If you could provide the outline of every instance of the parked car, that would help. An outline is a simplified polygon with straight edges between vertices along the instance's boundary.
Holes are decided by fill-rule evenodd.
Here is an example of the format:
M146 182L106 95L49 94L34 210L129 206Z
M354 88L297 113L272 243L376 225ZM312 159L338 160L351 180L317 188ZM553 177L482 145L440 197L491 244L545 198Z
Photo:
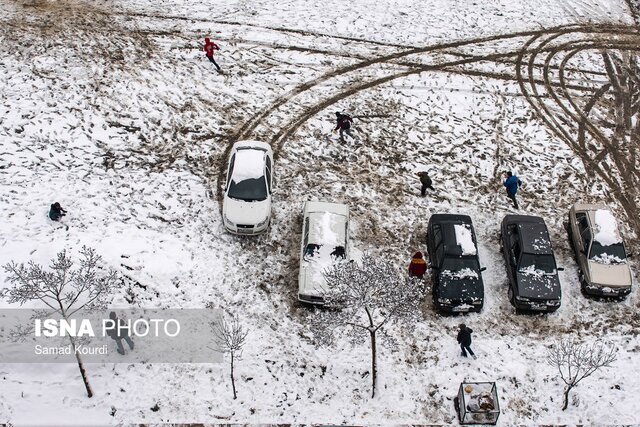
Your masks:
M269 144L257 141L240 141L233 145L228 163L227 178L223 202L223 221L226 229L234 234L253 235L266 231L270 221L273 185L272 178L273 154Z
M632 278L623 241L619 231L616 219L611 210L601 204L576 204L569 210L567 227L579 267L579 277L582 291L587 294L598 296L615 297L624 297L631 292Z
M535 216L515 215L508 215L503 218L501 229L501 244L509 282L508 299L514 307L521 310L552 312L558 309L561 304L561 287L558 275L558 271L547 227L543 219Z
M429 219L427 234L427 244L432 275L432 288L434 305L438 310L448 312L456 312L481 311L484 300L484 291L481 273L485 269L480 267L477 249L477 243L471 217L464 215L442 214L435 214Z
M349 259L348 235L349 217L349 209L347 205L332 203L307 201L304 206L303 215L303 226L300 253L299 288L298 299L303 302L319 305L323 304L323 293L325 281L323 271L338 262Z

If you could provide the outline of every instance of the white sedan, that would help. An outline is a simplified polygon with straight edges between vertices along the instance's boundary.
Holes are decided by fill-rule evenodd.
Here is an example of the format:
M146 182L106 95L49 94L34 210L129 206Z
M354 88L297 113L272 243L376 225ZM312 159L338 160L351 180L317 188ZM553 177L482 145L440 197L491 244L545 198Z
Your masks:
M241 141L234 144L228 163L227 178L223 202L223 217L225 228L232 233L236 234L251 235L262 233L268 228L271 214L272 190L273 192L272 179L273 153L270 146L264 142L254 141Z
M347 205L332 203L307 201L304 206L303 219L303 228L300 255L299 288L298 299L303 302L320 305L324 303L322 295L324 290L325 281L323 271L338 262L349 259L348 234L349 210Z

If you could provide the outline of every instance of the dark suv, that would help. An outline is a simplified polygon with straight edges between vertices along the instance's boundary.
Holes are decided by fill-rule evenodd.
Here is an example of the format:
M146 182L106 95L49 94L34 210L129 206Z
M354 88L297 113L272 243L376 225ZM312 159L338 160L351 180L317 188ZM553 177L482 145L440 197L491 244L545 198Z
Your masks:
M484 298L483 282L479 263L475 233L470 216L463 215L443 214L435 214L429 219L427 234L427 244L432 275L432 288L434 304L437 310L448 312L464 312L473 311L478 312L482 309Z
M557 310L561 303L561 288L558 276L556 263L547 228L543 219L535 216L508 215L503 218L501 229L501 244L509 282L508 296L511 303L518 310L551 312Z

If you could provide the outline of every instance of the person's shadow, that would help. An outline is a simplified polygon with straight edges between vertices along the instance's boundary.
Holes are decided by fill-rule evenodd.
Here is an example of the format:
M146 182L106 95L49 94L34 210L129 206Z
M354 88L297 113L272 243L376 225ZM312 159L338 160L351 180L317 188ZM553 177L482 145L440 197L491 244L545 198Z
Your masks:
M110 312L109 318L114 321L115 328L111 329L107 332L110 337L116 341L117 348L117 352L121 355L125 355L124 345L123 347L122 340L124 339L127 343L131 351L134 349L134 344L128 333L124 332L128 329L122 328L122 326L126 326L124 322L117 318L116 312Z

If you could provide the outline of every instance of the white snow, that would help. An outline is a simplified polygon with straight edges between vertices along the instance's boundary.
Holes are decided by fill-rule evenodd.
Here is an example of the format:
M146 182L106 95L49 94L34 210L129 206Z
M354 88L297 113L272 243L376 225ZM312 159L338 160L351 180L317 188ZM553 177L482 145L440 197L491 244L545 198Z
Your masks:
M314 213L313 216L316 216L315 220L311 223L310 238L316 239L310 243L322 244L324 246L328 246L343 245L345 237L343 232L340 237L335 227L344 226L344 217L328 212L324 212L318 214Z
M442 270L441 276L458 280L466 278L478 278L477 272L469 268L464 268L456 271L446 270Z
M609 265L614 264L620 264L625 262L624 260L614 255L610 254L603 253L603 254L590 258L590 261L593 261L598 263L601 264Z
M459 224L455 224L454 227L456 239L457 244L461 247L462 251L462 255L476 255L476 248L472 238L471 230L468 226Z
M515 58L527 42L549 42L542 53L576 40L582 46L616 36L598 32L607 25L634 25L624 0L488 0L484 1L406 0L388 2L196 0L85 2L0 0L0 212L0 263L33 261L46 266L62 248L76 254L84 243L95 248L124 280L111 305L122 307L177 308L215 307L240 316L250 335L236 367L238 399L233 400L226 364L92 364L86 368L96 396L86 398L76 365L0 364L0 422L15 425L60 424L99 425L183 423L228 424L457 424L452 400L462 381L497 381L501 425L638 425L640 383L632 374L640 364L640 338L632 323L638 307L638 285L625 301L604 304L583 298L562 222L575 199L608 201L617 213L624 211L608 184L586 168L580 156L550 128L523 95L515 76ZM347 202L351 213L350 246L386 258L405 274L410 255L424 248L424 226L433 212L460 212L473 217L485 287L484 309L463 318L474 331L475 361L461 358L455 340L459 318L438 316L427 296L417 320L408 327L392 324L386 331L398 344L378 343L379 390L377 398L370 398L369 346L338 335L334 345L317 347L311 327L315 312L297 303L295 277L299 267L300 213L305 200ZM501 171L517 167L531 177L527 191L519 195L520 212L545 217L555 247L563 293L560 310L544 317L517 316L507 299L505 265L496 240L501 219L512 211L499 178ZM272 223L268 232L255 238L239 238L224 232L217 190L219 175L224 175L231 138L264 112L248 138L267 142L285 129L292 129L283 145L271 144L278 161ZM594 374L574 389L568 410L561 411L563 383L545 361L546 348L566 335L589 341L604 337L620 350L614 365ZM581 106L608 80L600 51L586 48L566 63L567 94ZM353 113L355 140L343 144L329 136L337 110ZM215 55L227 74L217 74L200 47L207 34L222 47ZM562 111L541 83L533 97L563 122ZM427 51L345 72L363 61L426 47ZM419 198L420 183L413 170L427 167L437 190ZM465 64L407 75L411 62L430 66L463 60ZM69 211L61 223L51 223L45 213L55 200ZM543 29L584 23L599 28L595 35L585 28L563 34ZM607 94L588 117L609 117ZM538 55L531 79L542 82L545 55ZM549 65L555 71L565 57L560 50ZM384 83L353 92L360 85L384 78ZM522 31L544 31L544 35L513 36ZM599 164L617 171L609 155ZM0 268L0 288L7 288L6 272ZM632 233L627 220L620 217L621 230ZM480 55L496 55L498 60L472 60ZM473 37L506 36L469 43ZM461 44L441 49L436 43Z
M262 177L264 174L264 151L251 149L242 149L237 151L232 177L233 182L238 183L248 179L256 179Z
M594 239L602 245L607 246L618 243L621 243L621 238L618 232L617 222L611 211L604 209L598 209L595 213L595 221L597 230Z
M536 265L530 265L528 266L520 269L519 272L524 274L526 275L538 277L544 276L549 274L551 273L547 273L543 270L536 269Z

